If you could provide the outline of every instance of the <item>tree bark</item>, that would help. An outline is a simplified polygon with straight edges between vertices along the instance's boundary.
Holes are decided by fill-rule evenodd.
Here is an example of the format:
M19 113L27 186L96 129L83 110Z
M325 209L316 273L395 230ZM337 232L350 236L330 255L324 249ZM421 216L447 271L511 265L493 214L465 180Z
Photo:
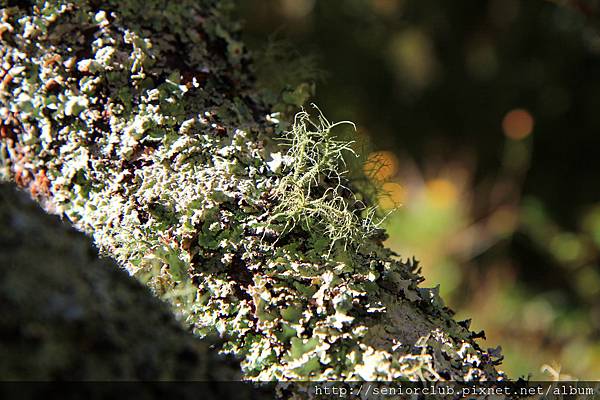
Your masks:
M211 384L173 385L167 388L169 394L182 398L197 398L198 389L202 389L203 398L258 398L250 386L223 384L226 380L238 380L242 377L239 365L234 359L217 355L210 346L218 341L202 341L183 329L166 304L158 300L143 286L130 277L110 259L100 259L89 238L67 226L56 217L47 215L24 194L4 183L0 187L0 337L0 376L3 381L140 381L211 381ZM9 397L34 397L47 394L47 386L39 384L14 386L15 393L10 393L11 385L3 384L0 392ZM132 389L138 398L158 398L160 385L124 385L114 390ZM108 389L104 385L77 386L81 390Z
M65 216L74 226L92 236L97 246L173 306L174 312L186 320L200 336L216 331L225 338L224 350L240 357L245 378L256 380L332 379L495 380L504 377L496 368L501 358L497 351L481 349L466 322L458 323L434 289L421 288L416 263L401 260L382 245L382 236L371 222L365 198L341 173L344 144L331 138L332 124L298 118L284 134L253 84L249 56L236 36L237 25L228 15L228 1L58 0L2 8L2 45L0 177L29 189L48 211Z

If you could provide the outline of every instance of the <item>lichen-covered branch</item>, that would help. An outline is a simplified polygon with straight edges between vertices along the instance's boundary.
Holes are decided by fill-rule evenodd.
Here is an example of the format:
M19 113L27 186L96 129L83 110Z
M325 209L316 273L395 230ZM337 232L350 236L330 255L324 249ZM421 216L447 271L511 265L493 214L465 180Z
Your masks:
M382 245L383 235L373 222L368 200L345 179L341 154L346 147L331 136L335 124L300 117L285 136L253 86L248 56L237 38L224 1L60 0L2 8L0 31L2 43L0 177L28 188L50 211L66 216L75 226L93 236L97 245L174 306L200 336L215 331L227 339L223 350L240 356L245 377L254 380L333 379L422 379L495 380L503 377L496 369L500 355L480 349L466 323L457 323L434 290L417 287L421 280L414 262L403 262Z

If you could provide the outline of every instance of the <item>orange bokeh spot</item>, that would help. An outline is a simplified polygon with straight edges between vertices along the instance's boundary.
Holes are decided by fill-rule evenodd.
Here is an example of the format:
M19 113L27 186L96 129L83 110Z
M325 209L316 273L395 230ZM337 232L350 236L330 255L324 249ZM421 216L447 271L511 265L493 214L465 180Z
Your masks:
M506 114L502 122L502 127L505 135L511 139L518 140L524 139L532 133L534 125L534 118L526 109L514 109Z
M406 193L404 188L400 184L392 182L389 182L382 185L382 192L379 197L379 205L384 209L388 210L396 208L402 205L403 200L405 199Z
M394 153L387 151L378 151L370 154L364 166L365 174L369 177L380 182L392 178L398 171L398 160Z
M438 208L447 208L453 205L456 201L458 197L458 190L455 185L451 182L445 179L433 179L427 183L427 190L431 201L434 206Z

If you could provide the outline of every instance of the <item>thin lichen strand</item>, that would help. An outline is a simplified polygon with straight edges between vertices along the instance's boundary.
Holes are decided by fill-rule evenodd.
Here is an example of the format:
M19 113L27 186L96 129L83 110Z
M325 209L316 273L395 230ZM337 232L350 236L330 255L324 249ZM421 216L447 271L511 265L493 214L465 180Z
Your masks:
M468 329L454 321L434 290L418 288L416 265L399 261L368 229L358 211L350 209L355 197L340 187L339 153L347 147L326 134L333 124L308 127L302 116L287 136L292 146L282 146L273 141L277 128L257 97L247 70L248 59L226 14L226 1L109 1L101 7L96 2L63 0L2 9L2 80L0 91L2 130L0 153L1 177L28 188L51 211L65 215L77 227L93 236L100 249L148 284L202 335L215 331L227 338L224 350L241 356L246 378L260 380L289 379L499 379L496 355L479 348ZM294 157L288 168L272 168L275 154L297 148L298 140L310 141L312 154L328 155L329 160ZM342 232L351 226L350 240L336 246L335 227ZM323 202L352 221L339 223L338 216L321 213ZM303 206L282 203L290 199L302 198Z

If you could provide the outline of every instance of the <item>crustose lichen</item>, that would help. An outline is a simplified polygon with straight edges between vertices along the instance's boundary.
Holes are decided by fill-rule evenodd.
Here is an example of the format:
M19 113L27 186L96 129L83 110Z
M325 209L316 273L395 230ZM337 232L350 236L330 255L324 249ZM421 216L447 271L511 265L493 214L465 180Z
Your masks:
M349 187L345 159L346 155L358 157L352 148L353 141L338 140L332 134L332 128L341 125L349 125L356 129L354 123L347 121L331 123L314 104L318 114L316 121L304 110L296 113L292 127L282 139L288 149L284 156L277 154L269 165L280 173L279 183L275 189L274 196L278 203L271 221L285 220L284 233L299 225L307 231L321 235L330 240L330 252L335 244L342 243L345 250L350 245L358 247L362 240L373 235L382 222L375 220L376 206L367 206Z

